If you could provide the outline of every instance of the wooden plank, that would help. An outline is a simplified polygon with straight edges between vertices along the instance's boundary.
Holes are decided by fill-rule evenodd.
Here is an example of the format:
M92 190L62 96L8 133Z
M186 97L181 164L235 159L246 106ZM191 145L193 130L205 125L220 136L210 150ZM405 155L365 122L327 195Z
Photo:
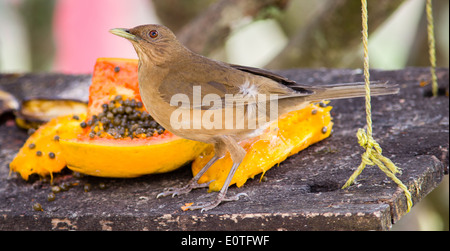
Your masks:
M355 134L357 129L365 125L364 98L332 101L334 132L331 137L291 157L266 173L264 181L260 182L258 176L240 188L231 187L229 193L245 192L250 196L237 202L227 202L208 212L191 211L183 212L180 208L184 203L210 200L216 193L207 193L205 189L198 189L185 196L155 199L164 188L186 183L192 176L189 165L171 173L145 176L133 179L112 179L89 177L75 178L69 170L55 176L55 183L78 181L78 185L65 192L57 193L55 201L47 202L50 185L34 177L27 183L15 174L8 176L9 170L8 165L27 137L26 132L15 127L12 114L3 114L0 119L0 230L198 230L387 230L406 213L406 200L401 190L376 167L369 167L364 170L356 184L345 190L339 189L358 165L363 150L358 144ZM399 177L408 187L416 204L438 185L448 171L449 123L449 99L446 95L435 98L426 97L432 87L421 87L419 82L429 80L429 70L425 68L410 68L397 71L371 71L372 80L388 81L401 85L400 95L372 98L374 136L383 148L383 154L395 162L403 172ZM310 70L294 69L279 72L292 79L307 84L324 84L329 83L363 81L361 70L329 69ZM55 75L39 76L40 81L34 81L34 74L20 76L27 82L28 92L24 94L21 78L7 79L8 76L0 75L0 88L11 91L22 98L37 89L44 94L58 95L62 91L42 84L46 78L55 79ZM86 83L88 76L65 76L71 80L58 82L67 93L77 90L73 83L82 78L78 83ZM437 69L440 86L448 91L449 69ZM38 201L45 211L33 211L32 205ZM82 186L87 183L91 184L92 190L84 193Z

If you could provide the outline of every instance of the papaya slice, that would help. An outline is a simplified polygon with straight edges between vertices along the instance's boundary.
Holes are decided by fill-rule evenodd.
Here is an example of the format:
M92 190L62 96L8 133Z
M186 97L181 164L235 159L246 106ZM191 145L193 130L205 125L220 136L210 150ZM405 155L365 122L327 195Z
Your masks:
M78 100L55 98L57 99L47 98L35 98L23 100L21 104L19 109L15 113L17 126L26 129L32 128L37 129L41 125L46 122L54 118L66 115L75 114L79 114L86 113L87 103Z
M18 172L23 179L27 180L31 174L35 173L42 177L48 175L52 175L52 173L59 172L67 165L64 156L62 158L60 141L66 139L75 138L78 134L82 133L82 129L79 125L81 121L85 119L86 114L81 114L79 115L68 115L55 118L46 123L40 127L28 138L13 160L10 164L10 172Z
M61 144L63 155L69 169L82 173L95 176L129 178L148 174L168 172L180 167L191 161L209 145L199 142L183 139L169 132L156 123L147 112L143 106L139 92L137 71L138 65L138 60L127 59L99 58L96 63L93 74L86 119L81 125L84 132L74 139L61 140Z
M229 186L235 184L239 187L243 186L248 179L265 172L274 166L280 163L290 156L295 154L311 145L324 139L330 135L333 125L330 114L331 106L323 107L323 105L312 104L301 110L291 112L280 117L276 122L278 127L271 131L267 131L261 136L244 141L240 143L247 153L243 161L238 168ZM222 187L229 172L232 166L232 160L228 152L224 157L220 159L213 165L209 169L200 179L198 183L204 183L211 182L209 186L209 191L219 191ZM214 155L214 149L210 147L192 162L192 171L195 176L201 169Z

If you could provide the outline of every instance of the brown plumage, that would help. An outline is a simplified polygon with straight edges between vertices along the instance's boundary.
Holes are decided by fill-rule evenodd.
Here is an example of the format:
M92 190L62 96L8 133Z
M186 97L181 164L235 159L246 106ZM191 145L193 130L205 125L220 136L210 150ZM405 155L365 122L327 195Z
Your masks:
M234 164L217 198L210 202L191 205L189 209L209 210L219 205L221 201L237 200L241 194L226 197L228 187L235 172L247 152L237 143L243 140L260 134L275 117L270 115L276 114L280 115L295 110L299 110L310 103L326 99L338 99L365 96L364 85L357 83L322 86L316 87L297 84L293 81L265 70L229 64L204 57L189 50L180 43L169 29L161 25L144 25L129 29L112 29L111 33L128 39L134 47L139 57L138 79L142 100L147 110L159 124L176 135L189 139L213 144L215 148L215 155L199 173L184 188L172 188L158 195L162 196L184 194L195 188L207 186L197 182L210 166L229 151ZM381 95L397 93L399 89L391 85L375 83L371 87L371 95ZM203 120L205 116L217 122L212 126ZM187 103L179 100L184 97L188 97ZM266 99L260 99L262 94ZM271 101L277 105L271 106ZM187 116L177 116L179 113Z

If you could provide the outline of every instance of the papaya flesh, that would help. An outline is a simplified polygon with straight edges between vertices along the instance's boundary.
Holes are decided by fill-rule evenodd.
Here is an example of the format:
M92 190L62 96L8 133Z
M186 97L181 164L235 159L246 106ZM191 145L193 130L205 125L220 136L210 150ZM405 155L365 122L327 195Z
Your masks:
M138 61L129 59L100 58L95 65L90 93L86 120L82 126L84 126L83 133L75 138L61 141L62 151L69 169L82 173L95 176L127 178L156 173L168 172L180 167L191 161L203 151L208 145L203 143L184 139L174 135L157 124L147 112L143 106L139 92L137 73Z
M23 179L27 180L31 174L35 173L42 177L61 171L66 165L65 159L61 153L62 151L60 141L65 139L74 138L79 134L82 133L82 129L79 125L81 121L85 119L86 114L82 114L78 115L71 115L61 116L53 119L38 128L26 141L13 160L10 164L10 172L18 172Z
M229 186L235 184L239 187L243 186L246 181L258 174L263 173L283 161L288 157L295 154L313 144L329 137L333 125L330 114L331 106L324 107L322 105L312 104L301 110L292 112L281 116L276 122L278 127L271 127L275 130L269 130L257 137L244 141L240 143L247 153L243 161L238 168ZM198 181L199 184L211 182L209 186L209 191L219 191L222 187L233 163L228 152L224 157L220 159L213 165L208 170ZM192 162L192 170L194 177L201 169L214 155L214 149L210 147Z

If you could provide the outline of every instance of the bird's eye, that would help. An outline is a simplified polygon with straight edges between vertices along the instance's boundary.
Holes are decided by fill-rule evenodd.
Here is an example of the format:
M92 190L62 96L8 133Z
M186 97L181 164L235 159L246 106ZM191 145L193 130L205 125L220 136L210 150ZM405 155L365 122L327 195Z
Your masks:
M152 38L156 38L158 35L158 31L156 30L152 30L149 32L149 36Z

